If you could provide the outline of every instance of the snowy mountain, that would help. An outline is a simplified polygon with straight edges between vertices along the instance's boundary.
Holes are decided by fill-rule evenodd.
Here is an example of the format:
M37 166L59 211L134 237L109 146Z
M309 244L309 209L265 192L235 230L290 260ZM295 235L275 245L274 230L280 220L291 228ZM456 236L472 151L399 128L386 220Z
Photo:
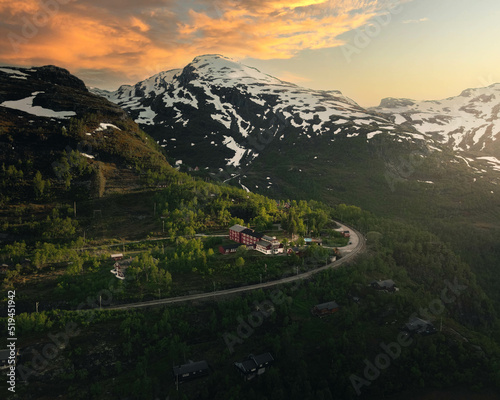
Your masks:
M382 100L380 106L371 110L390 115L395 123L413 127L423 134L433 138L438 142L467 157L467 161L482 160L492 161L497 170L500 163L495 157L500 157L500 121L499 117L500 109L500 84L494 84L488 87L473 89L467 89L457 96L438 101L415 101L407 99L398 99L390 98Z
M242 167L248 165L264 151L272 140L277 139L282 142L295 142L327 135L331 139L362 136L369 140L380 134L389 135L398 140L421 140L425 138L412 128L399 128L386 116L364 109L338 91L327 91L307 89L281 80L220 55L205 55L197 57L184 68L162 72L132 86L126 85L111 93L97 90L92 90L97 94L103 95L126 110L141 127L155 138L171 157L193 167L210 168Z

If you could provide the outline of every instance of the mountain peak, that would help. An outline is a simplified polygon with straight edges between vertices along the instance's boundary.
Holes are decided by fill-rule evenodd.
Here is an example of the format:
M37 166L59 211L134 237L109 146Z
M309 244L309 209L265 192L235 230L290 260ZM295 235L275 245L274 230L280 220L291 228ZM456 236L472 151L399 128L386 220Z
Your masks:
M404 98L397 98L389 97L381 100L381 104L380 102L379 108L397 108L402 107L411 106L415 104L415 101L410 99Z
M204 81L209 81L219 86L235 86L239 84L283 84L284 82L279 79L267 74L263 73L256 68L247 66L228 57L218 54L208 54L195 57L192 62L185 67L182 73L190 79L198 79Z

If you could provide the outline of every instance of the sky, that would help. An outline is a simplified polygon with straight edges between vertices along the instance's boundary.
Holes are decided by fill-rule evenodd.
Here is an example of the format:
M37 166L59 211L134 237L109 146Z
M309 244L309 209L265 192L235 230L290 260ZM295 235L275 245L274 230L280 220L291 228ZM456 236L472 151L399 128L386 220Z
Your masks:
M500 54L498 42L500 38L500 2L496 0L269 0L143 0L0 0L0 64L15 66L38 66L50 64L66 68L90 86L113 90L124 84L132 84L162 71L186 66L194 57L204 54L221 54L284 80L312 89L339 90L363 106L376 106L384 97L402 97L420 100L445 98L458 95L466 88L487 86L500 81Z

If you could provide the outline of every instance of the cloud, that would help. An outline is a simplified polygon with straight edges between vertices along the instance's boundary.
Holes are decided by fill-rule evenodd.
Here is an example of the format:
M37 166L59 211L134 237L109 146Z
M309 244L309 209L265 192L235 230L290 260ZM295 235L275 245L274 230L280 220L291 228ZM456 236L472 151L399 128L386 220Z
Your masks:
M162 70L183 66L199 54L218 53L235 58L251 57L261 59L291 58L303 49L321 49L342 45L341 34L365 25L374 17L388 12L395 0L296 0L292 1L272 0L217 0L210 2L203 0L147 0L139 2L132 0L30 0L15 2L0 0L0 59L4 64L25 65L56 64L69 69L75 73L79 71L103 71L103 76L118 75L123 81L134 82Z
M404 24L412 24L425 22L429 21L429 18L425 17L427 18L416 19L410 20L405 20L401 22Z

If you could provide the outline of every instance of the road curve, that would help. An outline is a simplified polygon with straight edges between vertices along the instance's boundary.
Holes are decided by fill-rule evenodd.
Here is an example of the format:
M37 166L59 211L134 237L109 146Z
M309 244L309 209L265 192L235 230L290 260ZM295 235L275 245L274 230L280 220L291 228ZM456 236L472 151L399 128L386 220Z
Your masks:
M365 250L365 239L359 232L351 227L338 223L342 228L338 230L349 230L351 234L351 244L342 249L343 257L325 266L300 274L291 276L277 280L235 288L217 291L162 299L136 303L132 303L103 308L103 310L124 310L178 303L196 300L201 300L212 299L223 296L228 295L241 293L275 286L309 278L315 274L330 268L337 268L353 259L357 255Z

